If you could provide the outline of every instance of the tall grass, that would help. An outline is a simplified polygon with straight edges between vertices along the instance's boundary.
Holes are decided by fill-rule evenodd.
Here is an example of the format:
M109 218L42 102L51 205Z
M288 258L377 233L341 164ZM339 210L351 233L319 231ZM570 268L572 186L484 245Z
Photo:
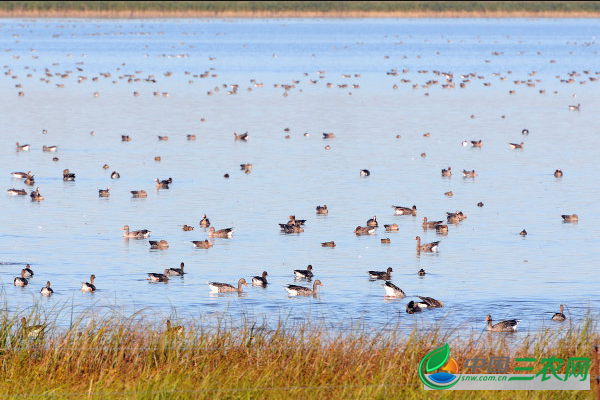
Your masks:
M455 330L435 328L405 334L392 329L379 333L356 328L350 332L307 321L293 323L283 322L270 328L250 323L236 327L232 320L220 318L207 327L193 321L185 325L183 334L167 333L163 322L147 321L137 313L125 318L117 312L96 318L80 317L68 328L60 328L42 318L34 311L26 316L28 326L35 322L45 325L44 336L29 336L23 329L20 314L9 316L4 313L0 327L0 398L40 397L49 398L191 398L249 398L272 399L287 398L366 399L405 398L448 398L517 399L596 398L593 392L484 392L425 392L417 374L418 362L430 351L449 341L452 355L462 367L465 359L480 356L534 357L540 359L550 355L565 359L578 356L593 357L592 346L599 341L596 321L590 316L578 326L566 326L558 330L541 330L516 347L509 335L484 333L460 339Z

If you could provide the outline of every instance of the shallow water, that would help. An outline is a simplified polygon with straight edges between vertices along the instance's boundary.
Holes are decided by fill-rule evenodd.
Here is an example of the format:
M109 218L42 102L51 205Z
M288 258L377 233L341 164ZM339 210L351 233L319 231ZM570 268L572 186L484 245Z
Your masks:
M113 306L144 310L151 316L208 318L219 313L248 314L274 323L279 318L315 318L381 329L399 324L407 328L435 323L477 331L485 327L485 316L522 319L519 336L543 326L558 327L549 319L562 303L571 322L581 320L590 309L597 313L600 297L594 272L600 228L596 176L600 99L596 72L598 20L443 20L242 20L3 20L0 25L3 73L1 77L0 176L4 189L26 187L9 172L31 170L45 200L37 204L28 197L0 196L4 216L0 234L0 278L3 300L12 312L40 304L49 315L62 310L59 320L66 324L71 312ZM324 285L318 298L288 298L283 286L294 282L292 271L310 265ZM265 289L248 287L243 295L210 295L207 281L235 283L241 276L249 279L267 269L270 285ZM235 227L233 239L215 239L211 250L195 249L190 241L208 238L198 223L205 213L216 228ZM445 236L421 228L422 217L444 220L446 211L462 210L468 217ZM408 294L405 300L385 300L381 281L369 281L366 270L383 270L393 266L392 281ZM151 250L147 240L123 240L121 226L152 230L151 240L168 240L169 250ZM404 306L418 294L442 300L445 308L408 316ZM177 266L184 261L187 274L166 284L148 283L146 274ZM291 214L307 221L303 234L283 235L277 227ZM375 236L355 236L353 230L375 214L381 226ZM26 289L12 287L12 281L26 262L36 272ZM440 241L438 254L416 253L416 234L425 242ZM395 216L391 204L418 207L418 216ZM78 288L93 272L96 276L96 294L82 294ZM155 191L153 179L173 177L171 189ZM55 295L40 301L39 289L50 279ZM454 89L443 89L446 78L432 71L453 73ZM62 182L61 171L67 167L77 175L75 182ZM579 224L563 224L560 215L578 213ZM462 147L462 140L483 140L483 148ZM147 189L147 199L131 199L130 190ZM233 132L251 134L248 142L233 141ZM397 222L400 231L386 234L382 225ZM315 215L316 205L328 204L328 216ZM16 142L32 144L29 152L15 152ZM462 179L461 169L478 171L475 179ZM230 95L223 84L239 84L238 94ZM510 150L508 142L525 142L524 150ZM58 145L57 153L42 153L42 145ZM251 175L239 170L240 163L253 163ZM441 178L440 169L452 166L452 178ZM110 187L110 198L98 198L98 189ZM321 132L335 132L335 139L323 141ZM299 79L286 93L274 84L290 84ZM336 248L322 248L319 243L334 240ZM474 73L464 88L458 87L468 73ZM552 175L557 167L565 172L560 180ZM561 82L576 70L573 84ZM580 103L581 112L569 111L568 106ZM112 170L119 171L121 179L110 180ZM192 232L181 231L184 224L196 226ZM168 142L158 142L157 135L169 135ZM123 134L131 135L132 142L120 142ZM197 141L186 141L186 134L196 134ZM208 71L217 77L193 77ZM379 239L390 237L392 244L382 245ZM535 87L513 83L531 80ZM428 272L424 278L416 274L421 267ZM366 167L370 177L358 175ZM153 74L156 83L143 80ZM385 74L397 68L398 76ZM71 71L68 77L54 75Z

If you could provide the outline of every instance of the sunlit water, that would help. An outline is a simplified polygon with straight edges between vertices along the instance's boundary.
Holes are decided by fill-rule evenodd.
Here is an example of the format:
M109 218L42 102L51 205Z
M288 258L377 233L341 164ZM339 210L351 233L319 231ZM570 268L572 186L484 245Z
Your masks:
M248 315L274 324L280 318L318 318L348 326L359 323L370 329L423 326L438 323L477 332L485 327L485 316L522 319L519 336L544 326L557 327L549 318L565 303L568 322L581 320L589 310L598 311L597 247L600 230L597 177L600 142L598 115L600 100L597 79L597 20L257 20L5 20L0 24L3 72L1 76L0 175L3 189L26 187L9 172L31 170L40 189L45 201L1 195L0 270L3 300L11 311L26 310L38 302L49 315L62 309L59 323L67 323L73 312L115 306L161 318L207 318L223 314ZM294 282L292 271L310 265L324 285L317 298L289 298L282 287ZM244 288L244 295L210 295L206 281L234 283L261 273L268 270L268 288ZM213 249L195 249L190 241L207 239L207 232L197 224L205 213L216 228L236 227L233 239L214 239ZM393 266L392 281L407 293L407 299L386 301L381 281L369 281L366 270L383 270ZM468 218L443 236L421 228L422 217L442 221L447 211L463 211ZM121 226L152 230L151 239L169 241L169 250L151 250L148 240L123 240ZM443 300L444 308L408 316L404 306L418 294ZM146 274L177 266L183 261L187 274L159 284L148 283ZM303 234L283 235L278 227L291 214L307 220ZM355 236L353 230L375 214L381 226L375 235ZM36 274L25 289L13 287L13 279L28 262ZM416 234L426 242L441 240L438 254L416 253ZM418 216L395 216L391 204L418 207ZM96 276L96 294L81 293L79 289L92 273ZM153 180L174 178L170 190L155 191ZM41 300L39 289L50 279L55 295ZM433 72L454 73L455 88L443 89L446 78ZM579 224L563 224L561 214L579 214ZM147 189L147 199L131 199L130 190ZM62 169L76 173L76 182L62 182ZM483 139L483 148L463 147L460 142ZM234 141L233 132L251 134L248 142ZM316 205L328 204L328 216L315 215ZM16 141L32 145L30 152L16 152ZM463 179L461 169L476 170L476 179ZM386 233L382 225L397 222L399 232ZM440 170L451 165L454 176L442 179ZM508 142L525 142L524 150L510 150ZM42 153L42 145L58 145L57 153ZM243 174L240 163L253 163L252 174ZM110 198L98 198L98 189L109 187ZM323 141L321 132L335 132L335 139ZM333 240L336 248L323 248L319 243ZM464 88L458 87L468 73L474 73ZM552 175L557 167L565 172L560 180ZM513 83L518 80L535 82L535 87ZM287 94L274 84L292 85ZM370 177L360 177L360 169L370 169ZM196 134L197 141L186 141L186 134ZM169 135L168 142L159 142L157 135ZM420 267L428 271L425 277L416 276ZM193 225L194 231L181 231L184 224ZM121 142L122 134L131 135L131 142ZM567 107L581 103L579 113ZM109 178L115 169L122 178ZM199 78L207 71L216 77ZM144 81L151 74L156 83Z

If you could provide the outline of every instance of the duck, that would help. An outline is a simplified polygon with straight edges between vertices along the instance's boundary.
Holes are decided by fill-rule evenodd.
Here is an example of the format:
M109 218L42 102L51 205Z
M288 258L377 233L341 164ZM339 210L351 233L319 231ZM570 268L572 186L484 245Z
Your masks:
M206 215L207 214L204 214L202 219L199 224L202 227L206 228L210 226L210 222Z
M397 222L392 224L384 224L384 226L385 230L389 232L390 231L398 231L399 229Z
M7 190L7 193L10 195L16 196L17 195L27 195L27 193L25 189L18 189L12 188Z
M168 249L169 247L168 242L165 240L163 239L159 241L149 241L152 250L153 249Z
M131 141L131 140L130 136L126 135L121 135L121 137L122 141L127 142Z
M163 274L157 273L148 273L148 278L150 281L157 282L167 282L169 279L169 269L165 269Z
M360 176L367 177L365 176L370 176L370 171L366 169L364 169L360 171Z
M484 205L484 203L482 202L478 202L477 205L479 207L483 207Z
M471 177L473 178L477 176L475 170L469 171L463 169L463 177Z
M108 164L104 164L102 168L106 170L110 168Z
M449 192L445 192L444 195L448 197L453 197L453 191L447 191Z
M461 143L464 147L468 146L468 142L465 140Z
M521 144L513 143L509 143L510 148L513 149L522 149L524 144L524 142L519 143Z
M395 210L395 214L398 215L411 215L416 216L417 214L417 209L415 205L412 206L412 208L392 205L392 206Z
M183 231L189 231L194 230L194 227L193 226L183 225Z
M32 201L40 201L44 200L44 197L40 194L39 190L39 186L37 189L36 187L36 191L32 191L30 194Z
M239 140L246 141L249 139L249 135L248 132L243 133L238 135L238 134L234 132L234 139L235 141Z
M335 247L336 245L334 241L328 241L330 242L325 242L321 243L321 246L324 247Z
M126 225L120 230L124 230L123 236L129 238L134 238L139 239L148 238L151 232L151 231L145 229L133 231L130 231L130 229L128 225Z
M335 138L335 134L333 133L322 133L323 135L323 139L330 139Z
M447 221L453 223L457 223L466 219L467 218L466 215L463 214L462 211L458 211L456 212L446 212L447 216Z
M316 214L324 215L328 214L328 210L327 205L323 205L323 206L318 205L316 208Z
M251 163L246 163L248 164L240 164L240 166L241 170L246 171L251 171L253 166L252 165Z
M562 322L566 320L567 318L564 314L564 305L561 304L560 307L560 312L556 313L552 316L552 320L559 322Z
M368 220L367 221L366 223L367 227L378 227L378 223L376 219L376 216L373 216L373 218Z
M443 302L432 298L430 297L418 296L416 296L422 300L423 301L415 303L417 307L424 308L439 308L443 307Z
M23 287L27 285L28 284L28 280L26 277L26 273L25 269L22 269L20 277L15 277L13 282L14 286L18 286Z
M167 328L165 332L168 335L175 335L179 336L184 334L184 327L182 326L172 326L171 321L167 319L166 324Z
M19 142L16 142L16 145L17 151L28 151L30 150L30 146L29 144L21 145L20 146Z
M386 271L368 271L368 273L370 277L370 279L379 279L390 280L391 278L391 272L393 272L393 271L392 267L388 267Z
M288 220L287 225L291 225L300 226L305 224L306 220L297 220L295 216L296 215L290 215Z
M208 233L208 237L211 238L232 238L234 228L226 228L218 230L214 230L216 229L214 227L210 227Z
M111 174L111 179L118 179L120 178L120 174L116 171L113 171Z
M180 268L169 268L168 273L168 275L173 276L180 276L185 274L184 269L184 262L181 262L180 264Z
M301 286L291 284L286 286L285 288L289 296L310 296L317 297L317 286L324 286L320 280L315 280L313 284L313 288L312 289Z
M582 105L578 103L577 105L570 105L568 106L569 110L574 111L580 111L580 106Z
M441 225L436 225L435 230L436 228L436 233L445 234L449 233L448 232L448 226L444 224L439 224Z
M261 286L266 287L267 283L268 283L266 277L268 275L267 271L263 271L262 274L262 276L255 276L252 278L252 282L253 286Z
M523 129L521 133L524 135L528 135L529 134L529 130L527 129Z
M557 169L554 173L554 176L558 178L562 177L563 175L563 173L561 169Z
M205 241L192 241L193 245L197 248L207 249L211 247L213 247L213 243L207 240L203 240Z
M280 224L281 229L283 233L289 234L294 233L300 233L304 232L304 230L301 226L297 225L284 224Z
M426 275L426 271L424 269L420 269L417 274L419 275L417 276L424 276Z
M57 151L57 146L45 146L44 144L43 148L43 152L53 152Z
M482 147L482 140L477 141L471 140L471 143L472 147Z
M26 173L24 172L12 172L11 175L15 178L21 179L26 178L31 174L31 171L30 171Z
M354 231L355 234L358 235L374 234L375 232L375 228L373 227L365 227L357 226Z
M161 141L168 141L169 137L168 139L168 136L162 136L158 135L158 140Z
M486 316L487 328L488 331L501 332L513 332L517 330L517 326L522 321L516 319L501 321L496 324L492 325L492 319L491 315Z
M386 293L385 296L386 297L405 298L406 296L404 292L398 287L391 282L390 281L386 281L382 286L384 287Z
M414 301L411 301L407 304L406 309L406 313L411 314L417 313L422 311L422 308L417 305L416 305Z
M391 243L391 239L389 238L382 238L381 241L382 244L389 244Z
M574 214L570 215L561 215L563 222L578 222L578 218L577 214Z
M99 197L109 197L110 195L109 191L110 189L108 188L106 189L98 189L99 195Z
M441 172L442 177L451 177L452 173L451 172L451 167L446 168L448 169L442 169Z
M34 276L34 273L32 269L31 269L29 264L27 264L25 268L23 270L25 271L25 275L23 275L27 278L31 278L30 277Z
M528 235L527 234L527 232L524 228L519 234L519 235L524 236Z
M145 190L141 190L137 191L131 191L133 199L134 198L145 198L147 197L147 193Z
M82 283L81 290L81 291L88 292L95 292L96 290L96 288L94 284L95 277L96 276L92 274L90 278L90 282L88 283L89 282Z
M187 140L191 141L196 140L196 135L190 134L187 135Z
M28 172L25 178L24 183L31 186L34 184L34 176L29 172Z
M45 325L35 325L27 326L27 322L25 317L21 317L21 334L23 338L27 337L31 339L36 339L44 335Z
M298 278L312 278L314 275L312 271L313 268L312 265L308 265L306 270L294 270L295 277Z
M168 180L164 180L160 181L157 177L155 180L157 189L169 189L169 185L172 181L170 177Z
M74 181L75 179L75 175L74 173L70 173L70 171L69 169L65 169L64 171L63 169L63 180L66 181Z
M212 282L208 282L209 287L212 292L221 293L235 292L242 293L242 285L248 286L244 278L240 278L238 282L237 288L232 285L225 283Z
M423 221L422 226L424 229L433 228L434 228L438 225L442 224L444 222L442 221L429 221L428 222L427 217L423 217Z
M50 296L53 294L53 290L50 286L50 281L47 281L47 282L46 286L43 287L40 292L42 296Z
M417 237L416 235L415 240L417 240L417 247L416 245L417 252L423 251L426 252L437 252L437 248L439 243L439 241L428 243L421 245L421 239L418 235Z

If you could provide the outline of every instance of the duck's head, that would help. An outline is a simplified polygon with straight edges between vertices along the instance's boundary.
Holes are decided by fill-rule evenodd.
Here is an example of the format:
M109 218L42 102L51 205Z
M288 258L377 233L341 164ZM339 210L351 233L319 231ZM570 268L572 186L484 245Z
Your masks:
M130 229L128 225L124 225L121 229L122 230L129 230Z
M311 271L313 269L312 265L308 265L307 268L308 271Z
M238 282L239 285L243 285L248 286L246 280L243 278L241 278Z
M394 272L393 271L392 267L388 267L387 270L388 275L390 272Z
M320 280L316 280L314 283L315 286L324 286Z
M486 320L486 322L492 321L492 319L491 315L487 315Z
M267 271L263 271L262 276L263 278L267 276L268 275Z

